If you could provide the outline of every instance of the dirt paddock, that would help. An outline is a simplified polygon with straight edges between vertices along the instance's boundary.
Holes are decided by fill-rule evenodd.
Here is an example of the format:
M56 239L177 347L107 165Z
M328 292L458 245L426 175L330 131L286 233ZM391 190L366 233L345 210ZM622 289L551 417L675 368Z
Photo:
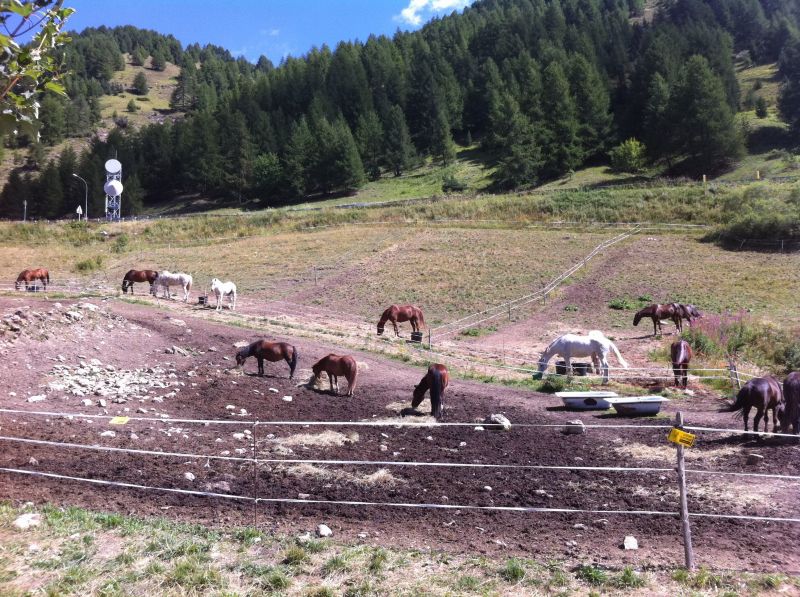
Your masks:
M236 371L234 343L260 338L256 331L195 318L187 306L185 313L116 301L50 301L26 297L0 299L0 315L19 319L0 336L3 363L0 408L61 413L48 416L0 412L0 435L119 448L177 453L165 456L3 442L0 467L165 488L274 499L381 502L451 506L498 506L617 511L678 512L677 485L673 471L587 471L570 467L647 467L673 469L674 451L665 440L670 419L679 408L692 425L727 427L742 425L720 409L722 398L699 388L694 396L671 402L662 418L620 419L606 413L566 413L555 396L455 379L445 394L446 420L468 426L440 426L420 417L420 427L285 424L289 422L397 422L423 370L363 352L355 357L366 364L353 399L303 387L312 363L338 347L280 336L298 347L300 358L295 380L289 380L286 363L267 363L265 377L258 377L253 359ZM295 535L324 522L341 538L373 544L467 552L522 554L542 559L564 558L613 566L629 564L681 565L683 556L679 520L671 515L515 512L282 502L252 502L101 485L13 473L0 473L0 498L18 501L50 502L141 515L162 515L213 525L250 525ZM800 570L800 525L730 519L692 518L694 545L698 563L718 568L788 572ZM692 474L688 477L691 513L800 518L798 480ZM702 433L688 455L689 469L800 475L800 446L779 440L755 441L720 433ZM597 425L631 424L631 428L592 428L582 435L564 435L559 427L524 427L519 424L559 424L576 419ZM556 466L562 469L477 467L398 466L403 462ZM513 423L508 432L475 429L490 413L504 413ZM119 426L89 415L142 417ZM636 536L640 549L626 552L620 547L626 534ZM372 461L361 465L332 465L308 460ZM749 454L764 456L759 465L747 465ZM254 441L260 461L256 469L251 461ZM228 422L186 423L175 418ZM636 428L640 424L663 425L664 429ZM253 420L279 423L253 426Z

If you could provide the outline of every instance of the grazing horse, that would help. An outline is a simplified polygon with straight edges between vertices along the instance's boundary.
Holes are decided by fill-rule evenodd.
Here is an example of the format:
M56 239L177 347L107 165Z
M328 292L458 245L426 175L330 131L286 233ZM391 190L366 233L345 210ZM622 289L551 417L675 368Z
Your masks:
M37 269L27 269L21 272L18 276L15 283L15 290L19 290L22 283L25 285L25 291L30 288L30 282L34 282L33 287L35 287L36 280L40 280L43 284L44 290L46 290L47 284L50 283L49 273L47 269L43 268L39 268Z
M702 317L702 313L693 305L689 304L684 304L677 303L673 304L677 307L681 319L686 320L691 327L693 321L698 318Z
M661 320L672 320L676 326L677 331L682 331L682 321L680 312L675 303L671 304L653 304L640 310L636 313L632 324L637 327L642 318L649 317L652 319L654 328L654 337L657 332L663 334Z
M258 374L264 376L264 360L271 362L276 362L281 360L285 360L290 368L289 380L293 378L294 372L297 365L298 355L298 350L293 346L287 343L281 342L272 342L265 340L260 340L252 343L248 346L242 348L237 352L236 357L237 366L243 366L248 357L256 357L258 365Z
M395 305L391 305L383 313L377 325L377 334L382 335L384 331L384 327L387 320L391 322L394 328L395 333L399 338L399 333L397 323L409 321L411 324L413 332L419 332L421 326L425 326L424 316L422 310L418 307L411 305L405 305L401 306Z
M767 410L773 409L773 432L777 432L777 409L783 404L783 394L781 384L772 375L759 378L753 378L744 385L738 393L735 402L728 408L730 412L741 412L744 422L744 430L748 431L748 421L750 409L756 407L756 413L753 424L754 429L757 433L761 417L764 416L764 432L768 431L769 416Z
M576 357L591 357L597 373L600 373L600 366L602 366L603 382L607 383L609 379L609 366L607 358L610 351L614 352L619 362L624 368L628 368L628 364L623 358L614 343L597 330L592 330L585 336L574 334L565 334L553 341L545 350L540 357L538 365L538 371L534 377L540 380L549 362L554 356L559 355L564 359L567 372L571 373L571 358Z
M426 374L415 388L413 394L412 408L416 409L421 403L424 398L425 393L430 389L431 413L437 420L442 420L444 392L449 383L449 372L445 365L439 364L433 364L429 368Z
M790 425L792 434L796 435L800 434L800 372L792 372L784 379L783 386L784 403L778 408L778 417L781 424L781 433L788 433Z
M193 280L191 275L183 273L172 273L166 270L158 273L151 289L151 294L157 296L158 287L163 287L164 298L170 298L170 294L169 287L174 286L182 286L184 293L184 302L188 302L190 292Z
M677 388L682 385L685 389L688 384L688 370L690 361L693 355L691 347L685 340L680 340L672 343L670 351L672 367L675 378L675 384Z
M135 282L141 283L144 282L148 282L150 286L150 290L152 294L153 285L158 274L158 272L154 270L138 270L130 269L125 275L122 282L122 290L124 294L127 294L128 288L134 295L134 290L133 286Z
M216 310L221 310L221 297L226 296L229 298L229 306L231 310L235 310L236 306L237 289L235 284L230 281L222 283L219 279L215 278L211 280L211 290L215 295L217 301Z
M318 361L312 368L313 373L317 381L319 381L321 372L325 372L329 377L331 392L337 395L339 391L338 382L338 376L344 376L348 382L348 391L347 396L352 397L355 389L358 370L358 365L354 358L350 356L342 356L334 354L329 354Z

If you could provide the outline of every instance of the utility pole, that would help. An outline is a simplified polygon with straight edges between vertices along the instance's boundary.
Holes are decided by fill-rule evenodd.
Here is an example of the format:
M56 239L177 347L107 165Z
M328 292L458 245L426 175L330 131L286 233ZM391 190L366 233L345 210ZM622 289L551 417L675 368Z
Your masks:
M84 215L84 219L88 220L88 185L86 181L81 177L75 173L73 173L72 176L80 180L84 183L85 189L85 200Z

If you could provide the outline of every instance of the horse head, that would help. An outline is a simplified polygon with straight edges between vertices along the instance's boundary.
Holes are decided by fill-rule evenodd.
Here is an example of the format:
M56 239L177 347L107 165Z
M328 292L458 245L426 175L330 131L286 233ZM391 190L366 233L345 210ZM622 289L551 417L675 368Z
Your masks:
M312 371L314 376L316 380L320 380L320 375L322 371L322 367L319 361L312 366Z
M244 364L248 357L248 349L246 346L238 351L237 350L236 359L237 366L241 367Z
M638 326L643 316L641 311L640 311L635 314L634 318L633 323L634 326Z

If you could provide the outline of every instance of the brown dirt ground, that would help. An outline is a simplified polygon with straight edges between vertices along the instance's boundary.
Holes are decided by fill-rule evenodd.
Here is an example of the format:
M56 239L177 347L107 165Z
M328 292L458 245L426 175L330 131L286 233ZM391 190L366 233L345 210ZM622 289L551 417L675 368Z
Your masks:
M314 360L338 348L334 345L281 337L294 343L301 353L297 379L289 381L285 364L268 364L266 378L254 376L255 362L246 364L247 375L228 374L236 342L259 338L258 332L194 317L196 311L173 302L170 311L110 300L94 302L126 320L103 332L84 333L78 323L42 339L25 339L4 350L2 408L91 414L132 415L143 405L149 414L198 419L235 420L240 409L261 421L366 421L397 417L422 373L419 369L363 353L356 358L366 364L353 399L299 387ZM678 510L675 478L672 472L630 473L565 470L433 468L380 465L331 467L261 463L255 476L252 464L179 457L131 455L9 443L0 456L0 466L165 487L202 490L224 480L234 495L331 500L668 511ZM590 514L510 513L308 504L259 504L257 525L263 529L294 534L325 522L341 537L374 544L443 549L460 552L526 554L540 559L555 557L613 565L679 565L682 559L678 520L672 517ZM260 459L324 459L558 465L673 467L672 455L661 429L590 429L586 435L563 436L558 428L514 428L506 433L442 426L418 428L271 425L255 428ZM134 421L113 428L99 419L0 414L0 434L58 441L213 455L251 453L251 442L232 437L252 428L248 425L201 425L162 421ZM255 511L248 503L1 474L0 497L21 501L50 502L143 515L166 515L213 525L253 524ZM694 546L700 563L719 568L800 571L800 533L791 525L730 520L693 519ZM57 354L71 365L91 357L122 370L158 366L174 371L180 392L159 404L149 401L83 407L79 398L50 391L45 402L27 403L27 396L44 393ZM476 422L492 412L502 412L514 423L559 423L580 417L585 423L612 424L620 420L603 413L565 413L553 396L455 379L445 396L449 421ZM689 475L691 512L797 517L797 481ZM691 452L691 468L733 471L754 471L744 462L751 451L765 456L757 472L800 475L800 448L776 440L759 443L717 434L702 434ZM705 392L693 398L672 402L665 411L670 417L679 406L693 424L727 427L735 423L729 413L719 413L721 399ZM27 297L0 299L0 311L12 311L22 305L45 311L53 304ZM292 435L343 432L348 440L338 441L333 433L300 445ZM631 553L619 549L624 535L636 535L641 549ZM192 350L191 357L165 353L163 349L175 345ZM99 437L101 431L114 428L115 438ZM186 471L195 474L194 482L184 479ZM663 417L648 423L668 423Z

